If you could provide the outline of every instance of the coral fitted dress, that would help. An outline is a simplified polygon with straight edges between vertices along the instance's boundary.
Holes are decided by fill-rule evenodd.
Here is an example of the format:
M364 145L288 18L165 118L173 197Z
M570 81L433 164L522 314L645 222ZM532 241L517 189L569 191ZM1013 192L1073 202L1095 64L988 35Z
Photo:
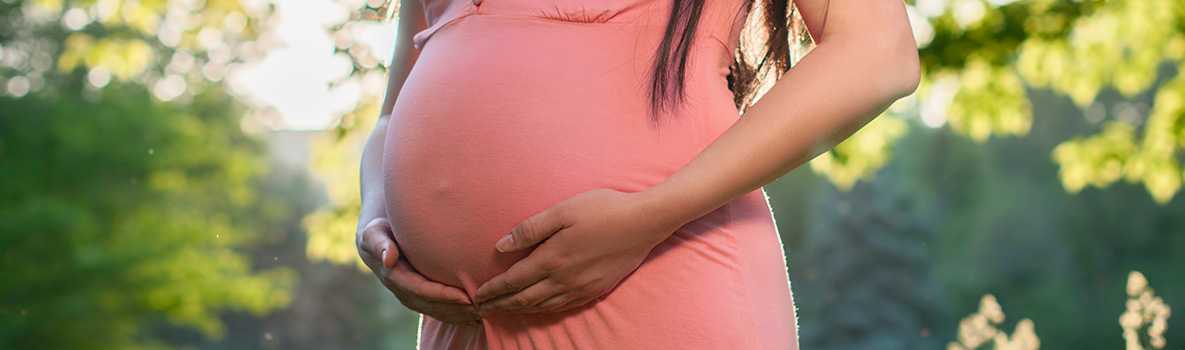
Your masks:
M421 54L399 93L387 131L384 160L388 212L401 251L419 272L435 281L459 287L472 296L481 284L503 271L528 253L501 254L494 249L494 242L527 217L576 194L601 187L636 192L658 184L683 166L740 118L725 80L747 11L744 0L706 0L688 62L685 103L652 124L647 114L649 70L670 14L672 0L423 0L429 27L413 36ZM578 309L552 314L490 315L478 325L453 325L422 315L418 345L422 349L797 349L797 326L784 253L764 189L754 190L685 225L657 247L638 268L607 295Z

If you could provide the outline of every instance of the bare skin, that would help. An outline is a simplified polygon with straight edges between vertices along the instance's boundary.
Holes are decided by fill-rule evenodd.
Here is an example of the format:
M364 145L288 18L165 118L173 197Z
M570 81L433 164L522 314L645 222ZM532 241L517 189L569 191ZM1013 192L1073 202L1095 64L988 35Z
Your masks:
M605 189L590 191L561 202L524 221L496 245L499 251L507 252L536 247L530 255L480 286L474 299L482 314L493 312L555 312L578 307L603 296L637 268L652 249L684 224L772 181L844 140L899 98L912 94L920 80L920 69L916 46L902 0L829 0L795 0L817 45L739 120L694 159L662 183L640 192L623 193Z
M461 289L429 280L412 268L395 243L392 228L386 217L386 206L381 169L383 149L389 115L393 109L399 91L420 54L411 44L413 34L427 27L420 0L401 0L395 50L389 65L388 92L381 108L381 114L364 147L361 165L361 209L356 234L356 244L361 258L385 287L391 291L403 305L415 311L445 322L462 324L478 322L480 318L467 294Z
M651 250L684 224L772 181L850 136L894 101L915 91L920 70L915 44L902 1L896 0L795 0L817 46L738 121L694 159L662 183L644 191L628 193L602 189L586 192L561 202L521 222L495 248L507 252L536 247L529 256L480 286L471 302L460 289L428 281L406 265L382 259L382 251L397 252L389 224L376 223L377 229L365 229L370 222L383 219L385 211L380 167L387 118L395 101L390 94L363 153L362 174L363 201L358 238L360 254L384 281L407 307L447 322L467 322L467 318L493 312L557 312L581 306L603 296L638 267ZM397 92L415 59L406 36L424 21L417 0L404 0L400 18L400 36L392 66L389 91Z

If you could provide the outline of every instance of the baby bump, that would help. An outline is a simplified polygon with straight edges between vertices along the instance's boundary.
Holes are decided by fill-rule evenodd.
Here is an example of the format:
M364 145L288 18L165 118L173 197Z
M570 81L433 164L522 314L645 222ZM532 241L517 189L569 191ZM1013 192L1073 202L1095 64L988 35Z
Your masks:
M655 126L648 119L637 59L626 48L610 42L580 41L581 36L611 36L586 27L526 21L528 26L555 26L524 30L520 25L508 26L503 19L471 15L435 34L401 89L388 128L384 165L388 210L399 246L414 267L431 279L473 291L481 284L526 255L496 252L494 242L527 217L578 193L599 188L638 192L660 182L695 156L708 140L704 115L728 116L736 113L728 96ZM531 32L531 40L515 37Z
M567 198L592 189L609 188L625 191L639 191L659 182L678 167L678 161L644 150L644 142L576 120L591 117L562 110L542 111L538 105L512 114L495 113L489 104L497 103L497 91L466 95L463 103L452 103L440 96L461 97L442 92L424 103L408 103L404 109L393 115L389 125L385 161L388 209L400 247L416 268L433 279L475 290L477 284L504 270L524 255L496 253L493 243L527 217Z
M474 108L479 103L470 103L470 112L433 113L433 117L413 120L404 114L392 117L385 157L386 189L389 216L392 220L397 241L413 266L434 280L475 290L478 285L525 255L496 253L493 243L527 217L577 193L607 185L597 176L602 171L591 164L596 162L591 154L577 152L581 142L556 135L540 135L538 126L531 128L492 125L489 118L469 118L482 113ZM437 103L424 103L408 110L437 109Z

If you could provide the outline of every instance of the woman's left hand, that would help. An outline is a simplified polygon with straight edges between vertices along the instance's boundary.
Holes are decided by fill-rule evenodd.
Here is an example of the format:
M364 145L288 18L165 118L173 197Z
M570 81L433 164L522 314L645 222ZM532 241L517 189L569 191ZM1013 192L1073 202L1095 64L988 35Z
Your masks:
M627 193L609 189L598 189L576 195L530 217L515 227L510 234L495 245L500 252L512 252L538 245L530 255L514 264L506 271L492 278L477 289L474 301L479 304L478 313L503 312L557 312L581 306L609 292L623 279L637 269L653 249L684 223L677 219L664 217L662 204L642 192Z

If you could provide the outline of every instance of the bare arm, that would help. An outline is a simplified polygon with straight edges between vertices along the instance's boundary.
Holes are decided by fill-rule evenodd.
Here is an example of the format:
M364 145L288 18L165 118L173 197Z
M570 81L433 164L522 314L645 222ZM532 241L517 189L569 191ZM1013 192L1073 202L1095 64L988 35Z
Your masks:
M689 163L661 184L648 190L652 206L674 222L685 223L709 212L737 197L763 186L837 144L860 128L896 100L913 92L920 80L920 68L915 43L902 0L829 0L795 0L815 41L817 46L780 80L744 116Z
M402 85L418 58L419 51L412 46L412 36L427 26L421 3L417 0L405 0L400 3L395 49L388 66L388 84L380 115L363 148L360 174L361 188L361 210L358 226L359 232L370 221L376 218L386 217L386 209L381 165L389 115L392 111Z
M471 323L480 319L467 294L461 289L432 281L419 274L401 254L395 242L393 228L387 217L382 164L388 120L404 82L419 56L411 41L414 34L427 26L420 0L401 0L395 50L389 66L387 91L378 121L369 136L363 150L360 173L361 189L361 205L356 237L356 243L361 259L372 271L383 285L389 290L408 308L442 321L453 323Z

